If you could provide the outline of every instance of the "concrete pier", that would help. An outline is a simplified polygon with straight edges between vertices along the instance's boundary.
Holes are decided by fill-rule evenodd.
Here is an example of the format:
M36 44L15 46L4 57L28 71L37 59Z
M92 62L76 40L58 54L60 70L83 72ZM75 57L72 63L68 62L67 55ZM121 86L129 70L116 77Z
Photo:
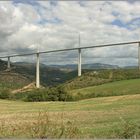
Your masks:
M10 69L10 57L8 57L7 68Z
M40 88L40 66L39 53L35 54L37 55L36 68L36 87L39 88Z
M140 71L140 41L138 44L138 68Z
M80 31L79 34L79 41L78 39L79 43L78 56L78 76L81 76L81 49L80 48L81 44Z
M78 49L78 76L81 76L81 49Z

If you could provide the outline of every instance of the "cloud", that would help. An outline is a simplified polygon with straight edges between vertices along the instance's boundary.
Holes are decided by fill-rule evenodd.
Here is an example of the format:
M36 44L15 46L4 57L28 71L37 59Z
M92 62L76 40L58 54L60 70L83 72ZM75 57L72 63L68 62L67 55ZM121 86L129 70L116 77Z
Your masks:
M80 32L81 40L81 46L100 45L98 44L112 43L123 42L127 41L140 40L140 9L140 2L138 1L131 3L127 1L81 1L83 2L75 1L57 1L59 2L43 1L31 2L31 3L19 1L13 1L15 2L8 1L2 2L1 0L0 5L0 45L1 43L0 51L1 56L10 53L26 53L33 52L37 51L38 46L40 51L52 50L56 49L71 48L78 47L78 37ZM83 58L83 62L104 62L106 63L124 65L137 64L137 46L133 45L129 46L122 46L103 48L83 50L82 53ZM47 54L42 56L41 60L47 64L54 63L77 63L77 51L71 52L55 54ZM19 61L28 60L28 58L23 59L23 58L14 59L14 61Z

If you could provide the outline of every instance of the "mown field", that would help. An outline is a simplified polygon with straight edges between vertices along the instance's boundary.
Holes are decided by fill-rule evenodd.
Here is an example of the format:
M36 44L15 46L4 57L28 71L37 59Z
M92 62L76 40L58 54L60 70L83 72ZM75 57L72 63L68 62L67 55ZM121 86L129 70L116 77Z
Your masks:
M53 88L48 90L48 88L44 88L37 90L35 89L29 92L19 93L21 92L15 94L11 92L16 89L21 88L23 81L21 84L17 85L18 82L11 80L5 81L1 80L0 87L0 98L1 96L0 105L0 138L68 138L140 138L140 80L139 78L140 72L135 70L130 70L126 71L120 70L107 70L103 71L97 71L97 73L93 72L86 73L82 76L74 79L61 86L66 87L67 92L60 88ZM68 102L63 102L63 98L67 97L67 94L70 94L70 100L65 100ZM36 101L45 101L43 102L34 102ZM24 99L29 99L27 100L21 101ZM29 98L24 98L27 96ZM31 101L33 102L26 102Z
M1 112L0 117L0 137L19 137L42 138L100 138L140 138L140 93L135 95L129 95L109 97L105 97L83 100L75 102L26 102L18 101L0 100L0 108Z

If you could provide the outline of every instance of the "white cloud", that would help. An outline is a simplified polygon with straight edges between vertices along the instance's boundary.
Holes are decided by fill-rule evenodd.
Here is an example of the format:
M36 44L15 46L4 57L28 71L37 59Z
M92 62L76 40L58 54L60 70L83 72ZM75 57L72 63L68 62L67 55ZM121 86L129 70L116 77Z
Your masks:
M81 32L81 46L86 46L99 44L112 43L131 41L140 39L140 30L138 21L132 24L129 24L134 20L140 17L140 2L130 3L126 1L111 1L108 2L104 1L84 1L80 3L77 1L58 1L55 5L48 1L38 1L38 4L34 5L25 4L21 3L15 4L9 1L4 2L0 2L0 42L1 46L0 49L3 54L1 52L1 56L7 53L7 48L12 53L20 53L32 51L37 51L37 47L38 45L41 51L68 48L78 47L78 33ZM110 63L115 63L124 65L123 61L127 64L133 63L136 64L137 47L121 46L119 47L101 48L89 50L83 50L83 56L86 62L94 62L98 61ZM57 55L57 61L54 53L46 56L48 56L48 63L54 62L64 63L71 62L75 63L77 59L76 53L71 52ZM118 59L114 59L102 58L98 59L97 57L102 57L133 57L133 59L125 60L120 58L118 63ZM122 26L115 24L110 24L116 20L120 20L124 26ZM42 61L46 60L46 58L42 57ZM94 58L94 61L89 59Z
M113 2L112 4L115 10L115 12L119 13L118 14L117 18L121 20L122 22L126 23L130 22L134 19L136 18L140 18L140 9L139 11L140 7L140 2L138 1L137 1L134 3L133 4L126 1L121 1L117 2Z

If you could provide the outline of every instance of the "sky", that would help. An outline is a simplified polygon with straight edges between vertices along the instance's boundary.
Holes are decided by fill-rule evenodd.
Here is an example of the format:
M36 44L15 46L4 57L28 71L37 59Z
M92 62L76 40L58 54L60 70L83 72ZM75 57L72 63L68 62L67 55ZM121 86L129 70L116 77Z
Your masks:
M123 42L140 40L140 1L83 1L56 1L52 0L48 1L24 0L14 0L12 1L0 1L0 56L3 56L11 54L19 54L40 51L54 50L58 49L79 47L79 33L80 35L80 46L82 47L94 45ZM82 50L82 63L103 63L117 65L121 66L132 65L137 65L138 61L137 59L138 51L138 44L134 44L134 45L116 46L104 48L96 48L92 49ZM41 63L50 64L77 64L78 51L70 51L63 53L57 53L45 54L41 55ZM35 62L36 58L32 56L28 57L20 57L12 58L12 62L18 61Z

